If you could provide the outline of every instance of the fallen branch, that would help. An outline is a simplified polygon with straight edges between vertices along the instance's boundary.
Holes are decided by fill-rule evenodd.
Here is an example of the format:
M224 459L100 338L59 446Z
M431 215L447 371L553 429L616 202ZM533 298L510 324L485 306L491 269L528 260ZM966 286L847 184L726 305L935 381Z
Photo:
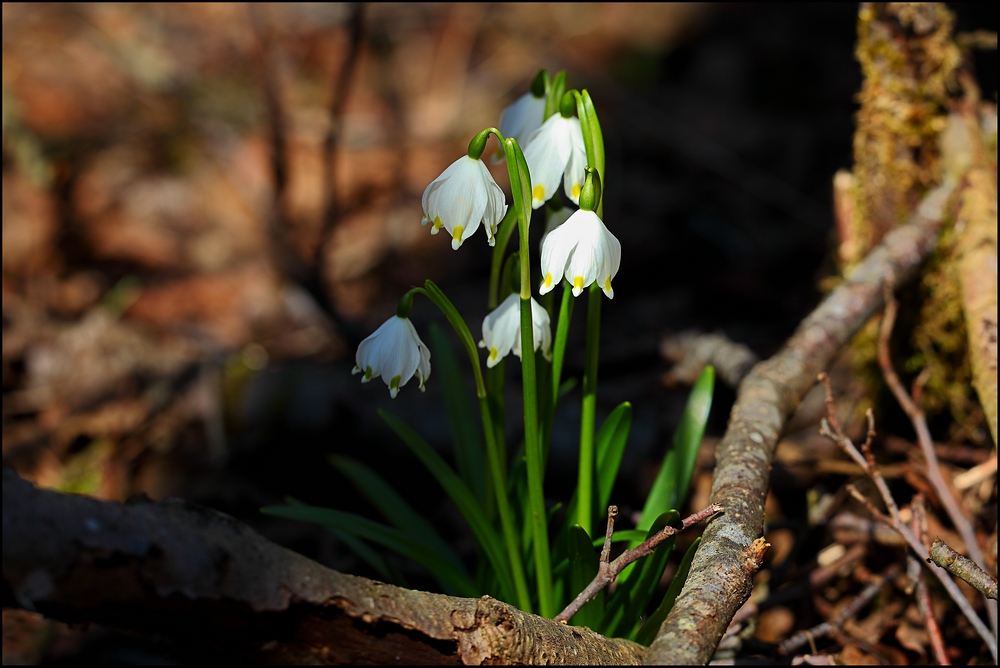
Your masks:
M713 480L712 500L724 506L727 512L709 522L685 585L645 660L650 663L671 664L707 663L736 611L741 607L751 593L753 572L746 568L744 551L763 533L763 511L775 446L789 415L840 349L882 305L885 284L899 285L911 279L934 247L953 185L946 184L927 193L908 224L895 228L803 322L777 355L757 365L741 384L726 433L717 448L717 463Z
M8 468L3 471L3 605L25 608L68 622L96 623L170 641L182 657L229 663L355 664L406 663L423 664L639 664L647 649L624 639L607 639L585 628L569 627L519 610L489 597L465 599L404 589L337 572L268 541L228 515L178 500L121 504L37 489Z
M997 580L973 561L960 554L938 538L930 549L928 561L932 562L968 583L988 598L997 600L998 592Z
M666 360L674 364L673 368L664 375L664 381L668 386L677 383L692 385L706 366L711 365L715 367L718 377L729 386L735 389L752 368L761 360L747 345L734 342L721 333L704 334L696 331L686 331L678 334L667 335L661 341L659 348L661 356Z
M678 527L667 525L659 532L636 547L625 551L613 561L609 561L611 540L613 533L614 519L618 513L616 505L608 508L608 520L605 541L599 563L598 572L591 583L587 585L565 609L555 617L554 621L565 624L589 601L595 597L603 588L614 582L623 569L639 559L651 555L660 544L667 539L723 510L720 504L713 504L685 518Z

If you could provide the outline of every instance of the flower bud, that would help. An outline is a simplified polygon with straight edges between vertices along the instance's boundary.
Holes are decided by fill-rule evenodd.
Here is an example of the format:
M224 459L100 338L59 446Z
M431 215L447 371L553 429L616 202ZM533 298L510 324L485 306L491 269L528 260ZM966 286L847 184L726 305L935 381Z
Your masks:
M602 193L600 177L597 171L589 166L585 167L586 175L585 182L580 192L579 205L581 210L590 211L596 211L599 205Z

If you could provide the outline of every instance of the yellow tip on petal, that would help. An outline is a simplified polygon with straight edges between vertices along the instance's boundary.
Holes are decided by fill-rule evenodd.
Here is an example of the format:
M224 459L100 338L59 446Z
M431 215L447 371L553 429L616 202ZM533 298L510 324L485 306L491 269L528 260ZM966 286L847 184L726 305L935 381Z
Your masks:
M491 361L496 359L498 355L498 351L496 347L491 347L489 353L489 358Z
M571 190L573 200L578 200L581 192L581 185L577 183L573 184Z
M440 216L435 216L432 226L431 230L431 234L437 234L439 230L443 227L443 223L441 221Z
M457 250L461 245L463 243L462 238L462 234L464 230L464 226L456 226L453 231L453 238L452 245L453 249Z
M584 286L584 280L582 276L578 276L573 279L573 284L574 290L582 290Z
M607 293L612 291L611 280L610 275L606 280L604 284L604 289Z
M544 287L547 289L552 287L553 279L551 273L549 272L548 274L547 272L544 281Z
M533 199L539 201L544 201L545 197L545 189L543 185L539 184L534 186L532 193Z

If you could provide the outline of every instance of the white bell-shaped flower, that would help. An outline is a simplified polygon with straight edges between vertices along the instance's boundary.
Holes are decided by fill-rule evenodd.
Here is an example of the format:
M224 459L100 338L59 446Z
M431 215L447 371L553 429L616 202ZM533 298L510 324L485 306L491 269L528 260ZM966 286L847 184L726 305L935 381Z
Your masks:
M499 130L504 137L511 137L517 140L520 145L524 146L528 137L542 125L546 103L545 96L537 97L530 91L519 98L513 103L504 109L500 116Z
M557 228L567 221L574 211L568 207L563 206L556 210L548 209L548 215L544 232L539 243L540 247L544 246L544 242L550 232Z
M537 209L552 197L562 180L566 196L575 203L579 203L579 197L584 181L587 162L585 145L579 120L574 117L565 117L560 113L554 113L526 141L523 151L532 181L532 208Z
M457 249L477 230L480 224L484 225L490 246L494 246L497 227L508 209L503 192L497 184L482 160L465 155L454 162L425 189L422 198L423 218L421 224L432 223L431 233L436 235L443 226L452 237L452 248Z
M513 350L514 354L520 358L522 354L521 343L520 298L517 293L512 293L494 310L486 316L483 322L483 337L478 346L488 350L487 365L491 369ZM531 298L532 328L534 350L540 349L547 360L551 360L551 328L549 315L539 303Z
M376 376L381 376L389 388L391 397L395 398L400 388L416 375L421 391L425 391L424 384L430 374L430 352L418 335L410 319L396 315L390 318L358 346L356 361L352 374L363 373L362 383L366 383Z
M613 298L614 294L611 284L619 269L621 257L621 245L617 238L610 232L595 212L581 209L572 214L567 221L549 233L542 244L541 261L541 270L543 281L540 287L540 294L545 294L553 289L565 277L571 283L574 296L579 296L584 288L597 281L607 298Z

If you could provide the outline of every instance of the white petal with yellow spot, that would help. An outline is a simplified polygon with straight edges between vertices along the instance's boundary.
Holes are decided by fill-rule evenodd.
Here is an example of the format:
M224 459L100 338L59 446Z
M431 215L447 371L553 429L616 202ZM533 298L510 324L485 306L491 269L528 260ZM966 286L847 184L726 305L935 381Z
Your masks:
M483 322L483 337L478 346L487 349L487 367L492 368L512 351L517 357L521 357L520 297L516 292L506 298L497 308L487 315ZM546 359L551 359L551 328L549 316L545 309L532 298L531 303L533 343L534 350L541 350Z
M532 208L537 209L553 196L565 176L565 190L568 197L577 204L585 175L586 155L580 123L576 117L566 118L557 113L546 120L539 129L530 135L523 150L532 181Z
M432 223L431 234L437 234L442 227L447 230L452 239L452 247L457 250L482 224L485 228L489 245L494 246L496 229L507 210L504 194L482 161L466 155L455 161L437 178L427 186L422 197L423 216L421 224Z
M389 389L391 397L395 398L400 388L416 375L421 391L425 389L424 385L430 374L430 352L417 333L409 318L392 316L358 346L356 361L352 374L363 373L362 383L366 383L376 376L381 376Z
M621 244L593 211L579 210L572 214L567 221L546 236L542 246L541 263L542 283L540 287L540 295L550 291L565 278L571 283L574 296L579 296L585 288L596 281L608 298L613 298L614 294L611 282L619 270L621 257Z

